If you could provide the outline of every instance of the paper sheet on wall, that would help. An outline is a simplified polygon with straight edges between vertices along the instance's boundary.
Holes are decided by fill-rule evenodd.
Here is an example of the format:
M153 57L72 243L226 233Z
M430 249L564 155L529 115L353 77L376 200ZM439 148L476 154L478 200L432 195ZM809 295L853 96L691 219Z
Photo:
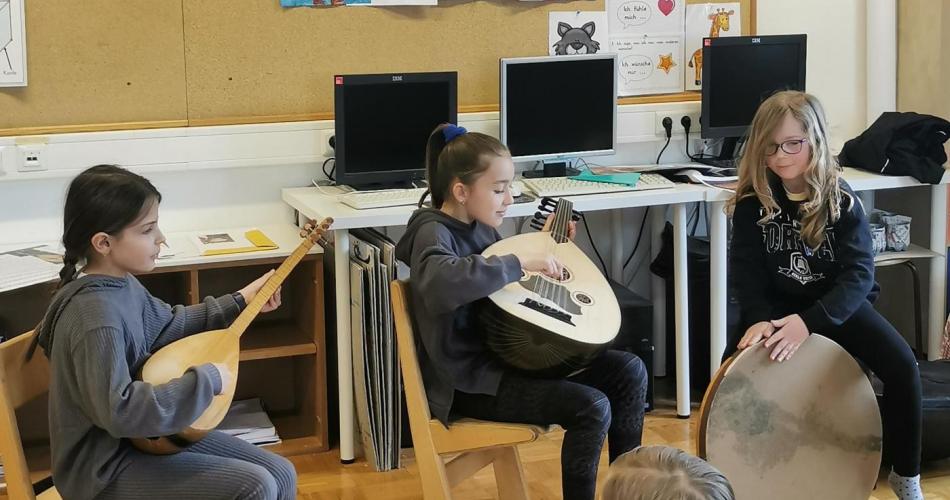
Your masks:
M593 54L607 51L609 44L609 34L607 16L606 12L569 11L571 12L549 12L549 35L548 50L550 55Z
M611 37L611 51L618 53L618 94L622 96L630 96L648 94L683 92L682 36L659 35L655 36L644 35L637 37Z
M685 27L685 0L607 0L606 9L609 23L608 27L611 37L649 34L653 35L662 34L672 35L676 34L683 35Z
M685 90L697 90L701 88L702 54L702 41L704 37L712 37L741 36L741 20L740 3L709 3L688 5L686 9L686 24L685 59L688 67L685 72Z
M27 86L27 81L25 26L25 19L24 0L0 0L0 87Z

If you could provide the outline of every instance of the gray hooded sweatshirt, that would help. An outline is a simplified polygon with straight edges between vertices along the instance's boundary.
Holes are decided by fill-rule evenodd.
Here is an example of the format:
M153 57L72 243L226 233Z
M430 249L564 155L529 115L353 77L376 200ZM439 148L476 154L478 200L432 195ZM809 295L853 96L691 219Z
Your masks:
M126 439L168 435L181 431L203 413L222 386L220 374L212 364L192 368L181 377L160 385L134 380L136 375L151 353L187 335L226 327L236 318L242 306L235 296L208 297L199 305L173 307L151 296L134 276L119 278L97 275L87 275L69 283L58 292L38 328L38 342L50 360L51 372L49 403L53 480L64 499L93 499L126 467L141 455Z
M406 232L396 246L396 257L410 267L410 306L416 328L417 352L430 409L434 417L447 424L455 389L467 393L495 395L504 370L499 359L487 348L483 332L476 326L473 303L521 278L521 263L515 255L483 257L480 252L502 238L495 229L479 222L466 224L436 209L423 208L416 211L409 220Z

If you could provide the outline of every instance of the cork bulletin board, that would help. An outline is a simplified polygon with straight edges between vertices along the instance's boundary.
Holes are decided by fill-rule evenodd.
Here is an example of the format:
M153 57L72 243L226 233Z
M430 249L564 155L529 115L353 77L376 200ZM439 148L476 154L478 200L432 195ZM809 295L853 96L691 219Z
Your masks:
M83 131L327 119L332 118L334 74L457 70L459 74L459 105L462 112L497 110L498 95L498 58L546 55L549 11L604 10L604 0L580 0L542 3L507 0L441 0L437 7L354 8L350 7L281 9L277 0L232 1L214 0L87 0L83 1L48 0L26 2L29 87L0 90L0 135L20 135ZM621 103L668 102L699 99L697 92L624 98ZM755 34L755 0L741 0L742 34Z

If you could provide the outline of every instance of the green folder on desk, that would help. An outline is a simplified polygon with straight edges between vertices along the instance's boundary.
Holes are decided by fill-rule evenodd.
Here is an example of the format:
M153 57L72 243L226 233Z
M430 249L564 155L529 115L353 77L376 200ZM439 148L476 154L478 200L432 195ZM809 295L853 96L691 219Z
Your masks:
M604 174L595 174L586 169L578 175L572 177L572 179L584 181L601 182L605 183L618 184L634 187L636 186L640 177L641 173L626 173Z

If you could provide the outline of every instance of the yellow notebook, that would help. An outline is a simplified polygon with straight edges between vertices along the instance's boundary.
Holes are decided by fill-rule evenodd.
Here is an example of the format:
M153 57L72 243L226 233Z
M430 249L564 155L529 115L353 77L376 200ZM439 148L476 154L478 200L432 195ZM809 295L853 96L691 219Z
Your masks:
M241 253L271 250L275 250L280 247L268 237L259 229L253 228L251 229L239 229L195 234L192 239L198 250L198 255L207 256Z

